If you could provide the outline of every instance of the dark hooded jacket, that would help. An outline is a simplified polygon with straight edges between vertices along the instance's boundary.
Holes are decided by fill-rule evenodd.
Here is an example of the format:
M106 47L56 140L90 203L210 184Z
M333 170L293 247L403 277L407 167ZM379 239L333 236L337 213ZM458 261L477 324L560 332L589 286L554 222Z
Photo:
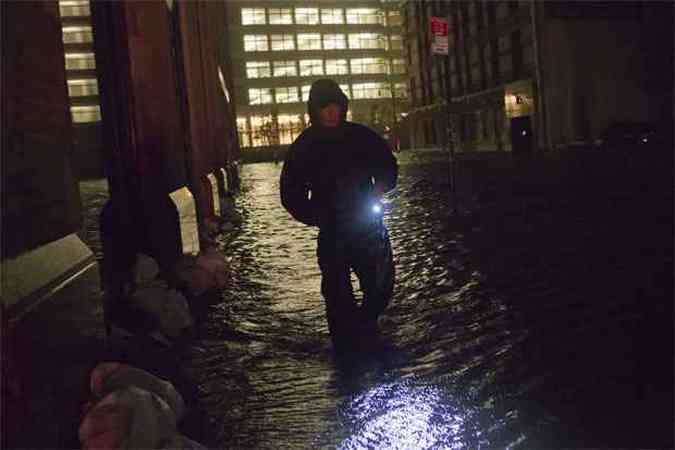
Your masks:
M312 124L289 147L280 180L281 200L283 205L294 218L306 224L323 228L357 226L368 221L374 183L381 185L386 193L395 187L397 178L397 163L385 141L371 129L345 120L348 102L338 85L331 80L319 80L311 86L308 104L308 111ZM337 103L343 107L343 119L340 125L334 128L321 127L318 118L318 110L330 103Z

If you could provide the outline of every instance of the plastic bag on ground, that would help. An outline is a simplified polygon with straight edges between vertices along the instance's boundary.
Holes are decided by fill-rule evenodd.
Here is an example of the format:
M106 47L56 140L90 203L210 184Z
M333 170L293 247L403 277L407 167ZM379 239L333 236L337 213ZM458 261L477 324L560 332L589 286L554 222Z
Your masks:
M105 362L97 365L92 372L90 378L90 388L93 395L99 398L103 397L111 392L132 386L145 390L154 394L166 402L174 413L177 421L181 420L185 413L185 402L181 395L170 382L141 369L126 364L115 362Z
M179 292L172 289L168 289L163 285L154 284L149 286L143 286L133 292L129 298L131 304L135 307L148 314L156 320L160 331L166 336L170 338L178 338L184 336L187 331L193 326L193 321L186 298Z
M80 425L78 435L83 449L144 449L159 448L172 440L176 431L176 417L169 405L160 398L152 393L132 386L109 393L87 412Z

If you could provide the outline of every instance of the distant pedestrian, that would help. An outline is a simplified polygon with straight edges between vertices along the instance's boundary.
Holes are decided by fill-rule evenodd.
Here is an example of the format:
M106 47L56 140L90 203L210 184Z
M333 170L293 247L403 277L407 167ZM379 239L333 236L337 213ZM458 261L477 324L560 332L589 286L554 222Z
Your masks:
M394 267L388 232L383 222L381 196L395 187L398 173L397 163L386 143L377 133L362 125L346 121L348 99L333 80L323 79L313 83L310 90L308 108L311 124L292 144L287 153L281 176L280 187L282 204L294 218L308 225L319 227L318 248L318 261L322 275L321 291L325 300L328 325L336 350L344 347L349 339L362 331L376 329L378 318L392 297L394 282ZM352 269L357 276L364 295L362 306L357 305L353 294L350 275Z

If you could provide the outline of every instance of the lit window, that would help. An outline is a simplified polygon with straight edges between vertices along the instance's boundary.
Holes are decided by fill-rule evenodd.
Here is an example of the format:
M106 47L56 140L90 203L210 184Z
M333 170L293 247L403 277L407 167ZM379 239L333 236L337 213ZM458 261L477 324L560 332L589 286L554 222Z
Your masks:
M297 76L297 70L295 61L273 61L273 71L274 77L284 77Z
M390 38L390 46L391 50L402 50L403 47L402 42L402 37L399 35L391 35Z
M357 33L353 34L349 34L349 49L378 49L387 50L387 40L385 35L377 33Z
M357 58L355 59L351 59L350 63L351 67L351 74L385 74L389 73L388 68L388 61L382 58Z
M276 127L273 122L272 117L268 115L268 116L250 116L251 144L254 146L262 146L277 142L277 137L278 133Z
M244 50L248 52L251 51L268 51L268 46L267 35L264 34L260 35L244 35Z
M342 49L346 49L346 40L344 34L323 34L323 46L324 50Z
M293 34L273 34L270 36L271 44L271 49L274 51L278 51L295 50L295 43Z
M68 89L69 96L73 97L92 96L98 96L98 85L96 79L73 79L67 81Z
M268 10L269 18L269 23L272 25L287 25L293 23L292 18L292 12L291 8L271 8Z
M319 13L318 8L295 8L295 20L296 24L307 25L315 25L319 23Z
M69 26L62 28L63 36L63 40L64 44L93 43L93 34L91 26Z
M275 99L276 103L288 103L299 102L300 100L298 93L298 87L276 87L275 90Z
M388 12L388 16L387 25L390 26L398 26L402 25L402 19L399 11L390 11Z
M339 8L321 8L321 24L343 24L344 22L343 14L343 10Z
M240 147L244 148L245 147L251 147L251 135L250 130L248 126L248 121L246 117L239 116L236 120L238 134Z
M70 0L68 1L60 1L59 3L60 17L88 17L91 15L90 11L89 0Z
M408 92L407 83L404 82L394 83L394 88L395 96L398 98L407 98L408 96Z
M242 25L263 25L266 23L265 18L265 8L242 8L241 11Z
M101 115L100 106L97 105L93 106L70 106L71 115L73 123L85 123L96 122L101 121Z
M272 103L272 92L270 88L248 88L249 104L251 105L264 104L268 104Z
M346 59L329 59L325 61L326 69L326 75L345 75L349 73L348 63Z
M308 101L309 97L309 93L311 88L311 85L303 85L302 87L301 85L302 101Z
M366 99L389 98L391 97L391 89L389 85L385 83L375 82L368 83L356 83L352 85L353 99Z
M319 59L314 59L310 60L299 60L300 70L300 76L322 75L324 74L323 65L323 60Z
M376 8L348 8L346 11L346 22L349 24L379 24L384 25L384 15L382 11Z
M93 53L69 53L65 55L65 66L66 70L87 70L96 68L95 57Z
M301 117L299 114L278 114L277 120L279 131L279 144L291 144L296 137L302 132L303 128Z
M392 73L395 74L403 74L406 72L406 68L404 59L393 59L392 62Z
M339 85L344 94L348 97L346 98L351 98L350 86L347 84L343 84Z
M269 61L250 61L246 63L246 68L247 78L263 78L271 76L270 65Z
M298 43L298 50L321 50L321 35L317 33L301 33L297 35Z

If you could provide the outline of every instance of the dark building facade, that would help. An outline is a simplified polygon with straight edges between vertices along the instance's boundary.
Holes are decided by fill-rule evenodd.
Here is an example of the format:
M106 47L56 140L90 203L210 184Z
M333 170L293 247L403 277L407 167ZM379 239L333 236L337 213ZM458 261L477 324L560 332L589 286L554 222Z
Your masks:
M450 97L450 111L460 151L528 151L590 144L614 121L663 121L669 110L672 119L672 4L664 2L539 2L528 0L500 1L441 1L419 0L400 2L404 29L404 45L409 78L411 109L406 119L413 147L429 147L445 145L448 119L446 98ZM429 17L442 17L448 20L449 56L432 55Z
M402 47L400 14L396 2L375 0L343 1L233 0L227 2L230 51L232 59L233 99L236 111L240 145L244 155L249 149L290 144L308 124L306 104L311 83L317 79L328 77L336 80L350 99L350 118L369 125L381 131L387 126L392 127L407 108L406 78Z
M109 197L104 208L116 208L114 216L129 225L128 232L107 248L103 243L103 263L113 250L127 245L148 247L142 250L167 265L184 253L197 253L208 241L202 230L221 211L219 202L237 186L236 162L239 152L234 116L229 99L230 84L225 9L224 2L123 1L111 2L38 0L21 2L0 2L2 26L2 181L3 203L1 272L3 285L0 308L16 318L59 292L77 291L80 278L98 278L99 259L82 239L82 168L98 168L97 177L105 173Z
M60 0L59 6L65 55L64 56L71 115L73 126L73 146L76 175L79 179L104 177L104 170L101 115L93 38L94 33L91 21L91 11L89 0Z

